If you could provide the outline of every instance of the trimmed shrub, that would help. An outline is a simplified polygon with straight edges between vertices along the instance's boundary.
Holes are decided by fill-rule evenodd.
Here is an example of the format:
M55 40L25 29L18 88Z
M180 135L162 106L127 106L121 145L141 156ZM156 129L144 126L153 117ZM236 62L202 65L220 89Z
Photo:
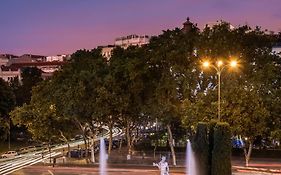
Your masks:
M211 174L214 175L231 175L231 134L230 127L228 123L220 122L218 122L215 127L214 130L214 139L212 155L212 161Z
M209 142L209 148L208 163L209 167L208 172L209 175L211 175L212 159L212 155L214 144L214 129L218 121L216 120L211 120L209 123L209 132L208 134L209 138L208 136Z
M195 151L196 161L197 175L208 175L208 170L210 169L209 164L209 157L208 159L209 153L209 149L208 130L208 124L203 122L199 122L197 126L197 130L194 139L192 147L193 146L194 153Z

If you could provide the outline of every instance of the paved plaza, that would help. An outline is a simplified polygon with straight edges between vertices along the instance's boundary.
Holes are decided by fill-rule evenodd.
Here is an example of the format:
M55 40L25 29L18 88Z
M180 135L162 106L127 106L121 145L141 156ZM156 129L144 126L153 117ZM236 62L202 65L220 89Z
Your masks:
M19 171L12 173L12 175L95 175L99 174L99 172L98 167L58 167L46 166L42 166L38 165L40 166L34 166L28 167ZM123 167L119 165L118 167L110 167L108 168L107 175L158 175L160 174L158 170L154 167L144 166L126 166L126 165ZM233 171L233 175L281 175L281 168L279 172L258 172L257 170L249 169L237 169L237 166ZM176 168L171 168L170 175L184 175L185 171L183 167L180 167Z

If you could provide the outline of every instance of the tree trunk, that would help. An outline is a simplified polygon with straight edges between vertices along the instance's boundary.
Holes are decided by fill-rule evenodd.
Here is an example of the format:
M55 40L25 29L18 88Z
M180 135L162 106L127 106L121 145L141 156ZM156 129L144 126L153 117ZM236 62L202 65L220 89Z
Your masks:
M49 161L51 164L51 149L50 140L48 145L49 153Z
M68 157L70 158L71 157L70 150L70 145L69 141L60 129L59 131L62 138L62 140L66 142L68 146L68 151L67 149L68 153ZM64 152L62 153L64 154ZM63 150L64 150L64 149L63 148ZM65 155L63 155L63 156L64 156Z
M169 145L171 150L173 162L174 167L176 164L176 157L174 147L173 141L173 137L171 129L171 127L168 123L167 127L168 133Z
M68 157L70 158L71 157L70 150L70 146L69 142L67 142L68 146Z
M86 126L83 126L79 120L75 118L74 120L76 125L79 127L83 135L83 139L86 151L86 158L87 156L87 150L88 148L86 134Z
M87 148L88 143L87 145L87 140L86 136L83 136L84 144L86 151L88 147Z
M126 133L127 140L128 154L131 155L132 153L132 144L130 130L130 124L131 123L127 122Z
M95 148L94 150L95 146L95 141L94 137L92 137L92 141L91 150L91 159L92 163L95 163Z
M155 161L156 155L157 143L155 143L155 146L153 152L153 157Z
M253 141L250 141L248 151L247 153L247 149L248 148L244 147L244 153L246 166L249 166L250 157L252 152L253 145Z
M110 155L112 148L112 144L113 134L113 130L112 132L113 128L113 124L110 120L109 127L109 142L108 151L108 155Z
M118 151L121 152L123 139L121 138L119 141L119 147Z

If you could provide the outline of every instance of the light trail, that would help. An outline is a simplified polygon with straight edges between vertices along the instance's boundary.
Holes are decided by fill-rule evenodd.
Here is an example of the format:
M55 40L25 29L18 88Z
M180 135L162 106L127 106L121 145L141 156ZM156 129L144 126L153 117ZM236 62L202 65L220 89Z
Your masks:
M0 159L0 175L7 175L11 173L30 166L36 164L45 160L62 154L62 152L57 150L69 147L68 146L68 144L64 144L62 145L58 144L53 147L50 153L48 149L45 150L31 151L27 153L16 156L12 158L10 158ZM123 134L121 129L117 128L113 128L113 138L119 136ZM76 147L76 146L84 144L84 140L77 140L77 141L70 143L70 147ZM105 138L109 138L109 130L107 126L101 127L107 131L107 132L103 134L104 139ZM94 141L98 141L100 136L94 140ZM42 157L42 152L44 155L43 159Z

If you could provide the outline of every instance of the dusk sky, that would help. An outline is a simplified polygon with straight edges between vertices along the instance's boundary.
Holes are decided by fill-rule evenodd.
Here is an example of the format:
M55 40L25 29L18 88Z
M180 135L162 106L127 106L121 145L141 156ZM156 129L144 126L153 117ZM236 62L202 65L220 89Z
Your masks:
M26 53L49 55L53 55L66 53L69 54L81 48L91 49L99 45L104 45L113 44L115 38L121 36L132 34L139 34L158 35L164 30L182 26L187 16L200 27L204 26L207 22L214 22L218 20L224 20L230 22L235 26L247 24L251 26L260 26L264 29L276 31L281 31L281 0L0 0L0 53L8 53L20 55Z

